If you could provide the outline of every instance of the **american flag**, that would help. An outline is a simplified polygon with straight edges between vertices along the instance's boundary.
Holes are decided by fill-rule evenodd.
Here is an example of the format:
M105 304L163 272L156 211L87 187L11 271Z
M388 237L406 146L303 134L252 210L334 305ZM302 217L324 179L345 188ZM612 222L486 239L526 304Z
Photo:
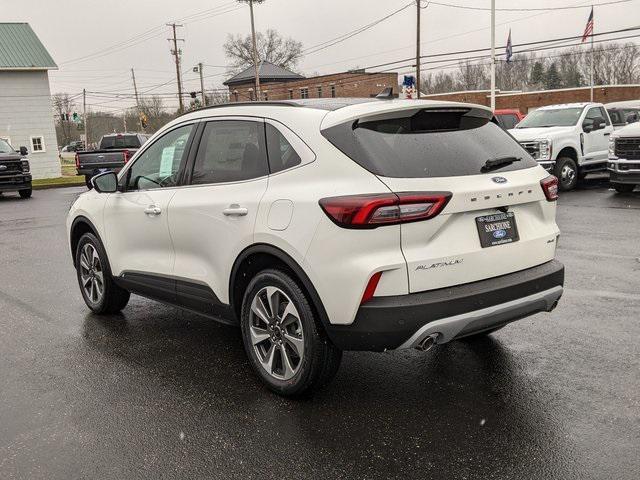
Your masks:
M506 61L508 64L511 60L513 55L513 50L511 38L511 30L510 28L509 33L506 48Z
M586 25L582 38L581 43L585 41L589 36L593 34L594 24L594 13L593 8L592 6L591 11L591 12Z

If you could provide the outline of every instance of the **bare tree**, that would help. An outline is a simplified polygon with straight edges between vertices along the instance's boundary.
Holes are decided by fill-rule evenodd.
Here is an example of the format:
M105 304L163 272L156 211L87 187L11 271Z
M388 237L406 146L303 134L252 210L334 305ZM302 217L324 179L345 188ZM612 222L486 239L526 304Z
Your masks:
M459 62L459 70L457 73L456 77L459 89L464 90L476 90L487 89L489 85L489 65L482 63L473 63L469 61Z
M156 95L148 97L140 97L139 103L140 107L140 112L146 116L147 121L147 125L145 129L147 132L152 133L156 131L169 121L175 117L175 113L168 112L164 107L162 98Z
M268 29L265 33L259 32L256 35L257 48L259 59L268 61L289 70L294 70L298 62L302 56L302 43L291 38L286 38L280 35L276 30ZM236 72L253 65L253 48L251 35L229 34L227 40L223 46L225 54L231 63L230 70Z
M67 145L78 136L74 131L75 124L67 117L72 115L76 106L75 102L70 97L68 93L56 93L52 98L54 111L57 121L57 126L58 136L57 140L59 145Z
M446 93L458 90L456 82L452 75L444 71L440 71L436 73L431 73L421 76L421 92L428 94Z

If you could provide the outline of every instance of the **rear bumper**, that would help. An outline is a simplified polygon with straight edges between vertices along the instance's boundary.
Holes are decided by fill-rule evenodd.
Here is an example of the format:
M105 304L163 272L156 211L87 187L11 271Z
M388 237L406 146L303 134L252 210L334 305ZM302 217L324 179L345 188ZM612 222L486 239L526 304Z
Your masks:
M554 260L539 266L498 277L453 287L400 296L376 297L359 309L352 325L329 325L326 332L336 346L344 350L366 350L376 351L413 347L428 335L438 333L437 343L444 343L464 336L498 327L533 314L552 310L563 293L564 267L560 262Z

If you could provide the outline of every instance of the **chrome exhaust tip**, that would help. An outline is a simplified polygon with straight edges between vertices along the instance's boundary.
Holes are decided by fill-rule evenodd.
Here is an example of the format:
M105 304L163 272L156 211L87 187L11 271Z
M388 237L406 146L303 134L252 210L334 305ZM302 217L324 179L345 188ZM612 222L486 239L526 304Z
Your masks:
M431 349L437 343L437 339L439 335L438 333L434 333L427 336L418 342L418 343L415 348L421 351L427 351Z

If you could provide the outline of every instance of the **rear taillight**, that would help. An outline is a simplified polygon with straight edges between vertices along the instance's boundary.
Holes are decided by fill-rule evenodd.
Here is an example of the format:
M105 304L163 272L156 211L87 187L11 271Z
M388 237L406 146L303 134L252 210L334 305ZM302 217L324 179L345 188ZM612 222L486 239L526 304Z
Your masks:
M131 152L127 151L129 150L124 150L123 153L123 159L125 164L128 162L131 157Z
M544 193L548 201L556 201L558 198L558 180L556 176L550 175L540 181L541 186Z
M75 164L77 169L81 168L80 167L80 161L78 153L76 153L75 156Z
M405 192L401 193L354 195L324 198L319 201L320 206L333 222L344 228L375 228L382 225L392 225L430 219L439 214L444 208L450 199L452 194L448 192Z

